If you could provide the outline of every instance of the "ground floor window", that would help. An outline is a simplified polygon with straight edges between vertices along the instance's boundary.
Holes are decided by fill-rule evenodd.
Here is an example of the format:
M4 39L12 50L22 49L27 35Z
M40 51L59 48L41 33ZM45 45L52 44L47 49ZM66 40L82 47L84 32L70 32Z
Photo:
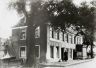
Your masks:
M36 57L38 57L39 59L40 55L40 45L35 45L35 53Z
M57 58L59 58L59 46L56 47L57 51Z
M72 49L70 49L70 58L72 58Z
M22 58L26 58L26 46L21 46L20 49L20 57Z
M54 58L54 47L52 46L50 46L50 57L53 58Z

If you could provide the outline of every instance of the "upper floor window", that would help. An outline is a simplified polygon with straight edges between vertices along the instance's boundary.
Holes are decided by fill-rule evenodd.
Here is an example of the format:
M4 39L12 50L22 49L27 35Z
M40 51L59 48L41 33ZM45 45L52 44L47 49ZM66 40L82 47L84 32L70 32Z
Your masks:
M68 38L68 42L71 43L72 43L72 37L69 33Z
M54 34L55 39L57 39L57 31L55 31Z
M67 41L67 34L64 33L64 41L68 42Z
M64 31L62 34L62 39L64 42Z
M69 35L71 36L71 42L73 45L74 38L73 40L73 35Z
M68 44L69 42L69 34L66 34L67 36L66 35L67 39Z
M52 38L54 38L54 31L52 29Z
M63 31L62 33L61 30L59 35L61 36L59 36L61 41L63 41Z
M20 34L21 38L19 39L23 40L26 40L26 29L24 28L25 29L21 29L21 36Z
M80 36L76 36L76 41L75 39L76 43L77 44L82 44L82 37Z
M74 35L72 35L72 44L74 44Z
M74 38L74 44L77 44L76 37L75 35Z
M35 33L35 38L40 38L40 26L38 26L37 28L36 26Z
M54 38L54 31L52 27L50 27L50 37L53 38Z
M60 35L58 34L60 34L58 30L57 35L57 39L59 40L60 39Z
M79 44L82 44L82 37L79 37L79 41L78 39Z

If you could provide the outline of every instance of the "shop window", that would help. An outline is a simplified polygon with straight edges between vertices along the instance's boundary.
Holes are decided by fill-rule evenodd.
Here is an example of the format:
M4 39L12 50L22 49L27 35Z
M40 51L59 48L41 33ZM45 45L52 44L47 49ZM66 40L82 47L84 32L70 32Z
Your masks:
M38 57L39 59L40 55L40 45L35 45L35 51L36 57Z
M40 38L40 26L38 26L35 30L35 38Z
M50 57L53 58L54 58L54 47L52 46L50 46Z
M26 58L26 48L27 47L23 46L21 47L20 48L20 57L22 58Z
M20 40L26 40L26 29L21 29L21 33L20 38L21 36Z

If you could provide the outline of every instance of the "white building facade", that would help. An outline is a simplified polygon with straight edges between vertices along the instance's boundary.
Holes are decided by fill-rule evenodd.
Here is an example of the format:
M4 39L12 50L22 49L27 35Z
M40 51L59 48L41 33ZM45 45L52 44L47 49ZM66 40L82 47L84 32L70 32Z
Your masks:
M57 61L64 60L64 55L65 49L67 51L68 55L68 60L73 60L73 50L77 49L76 48L76 44L79 43L81 44L83 41L83 40L82 36L76 36L74 31L73 33L68 31L69 32L64 32L60 30L56 30L53 28L49 26L47 28L47 49L46 58L49 62L53 62Z

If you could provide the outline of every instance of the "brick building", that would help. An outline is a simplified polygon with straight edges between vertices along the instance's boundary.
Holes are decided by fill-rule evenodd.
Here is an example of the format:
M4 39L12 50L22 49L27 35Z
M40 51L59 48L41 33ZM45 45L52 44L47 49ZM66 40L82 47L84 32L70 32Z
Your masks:
M71 27L67 29L67 31L66 32L59 30L61 29L55 30L54 28L47 24L41 24L41 25L36 27L35 32L35 36L34 34L35 40L35 52L36 50L35 54L37 58L38 58L40 62L56 62L60 60L64 60L64 52L67 51L68 55L68 60L73 60L74 50L76 50L76 44L82 44L83 42L83 36L80 35L76 36L76 31L73 31L71 28ZM28 48L27 43L28 45L27 40L28 42L27 37L28 39L27 34L27 30L28 26L26 26L26 23L24 23L20 22L22 23L18 25L20 26L17 26L13 27L12 33L12 37L13 45L15 48L16 54L16 58L19 59L21 58L26 59L27 57L27 46Z

